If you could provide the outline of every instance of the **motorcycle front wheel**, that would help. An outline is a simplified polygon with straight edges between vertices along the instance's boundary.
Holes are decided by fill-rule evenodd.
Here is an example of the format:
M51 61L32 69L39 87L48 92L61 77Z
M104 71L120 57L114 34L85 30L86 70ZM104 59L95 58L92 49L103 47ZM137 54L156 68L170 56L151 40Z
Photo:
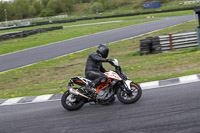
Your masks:
M141 97L142 95L142 91L141 87L137 84L132 82L131 85L131 87L132 93L128 94L120 88L119 88L117 92L117 96L120 102L124 103L125 104L129 104L137 102Z
M64 93L63 94L61 99L61 103L64 108L70 111L78 110L79 109L84 105L85 101L85 99L83 97L72 94L70 94L68 90Z

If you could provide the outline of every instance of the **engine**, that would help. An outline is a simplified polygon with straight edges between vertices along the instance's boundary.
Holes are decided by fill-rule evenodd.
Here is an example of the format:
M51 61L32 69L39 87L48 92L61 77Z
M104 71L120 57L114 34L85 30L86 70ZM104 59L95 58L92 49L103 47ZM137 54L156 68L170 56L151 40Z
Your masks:
M98 93L97 98L98 100L105 101L111 98L114 94L114 92L109 88L111 87L108 87L103 90L100 90Z

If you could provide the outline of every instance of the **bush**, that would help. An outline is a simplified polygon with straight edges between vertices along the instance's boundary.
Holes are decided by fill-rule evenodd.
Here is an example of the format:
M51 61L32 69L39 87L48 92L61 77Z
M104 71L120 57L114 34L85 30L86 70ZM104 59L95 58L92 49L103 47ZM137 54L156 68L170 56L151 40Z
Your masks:
M100 1L102 4L105 10L106 9L114 9L122 6L129 5L136 2L132 1L133 0L100 0Z
M105 9L113 9L117 8L117 1L115 0L108 0L106 3L105 7L107 8Z
M46 10L42 10L40 14L41 17L54 16L57 14L52 10L50 9L44 9Z
M143 8L143 3L145 2L141 1L139 1L134 3L133 4L133 9ZM148 1L147 0L147 2L148 2Z
M95 2L91 7L90 9L92 13L97 13L105 11L104 10L103 5L101 3L97 2Z

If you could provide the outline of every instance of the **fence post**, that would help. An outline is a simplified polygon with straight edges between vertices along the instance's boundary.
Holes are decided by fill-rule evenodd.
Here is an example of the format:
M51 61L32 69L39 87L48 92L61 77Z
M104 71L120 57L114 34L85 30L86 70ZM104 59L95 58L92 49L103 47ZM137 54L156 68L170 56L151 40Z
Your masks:
M172 34L169 34L170 45L170 49L173 50L173 43Z

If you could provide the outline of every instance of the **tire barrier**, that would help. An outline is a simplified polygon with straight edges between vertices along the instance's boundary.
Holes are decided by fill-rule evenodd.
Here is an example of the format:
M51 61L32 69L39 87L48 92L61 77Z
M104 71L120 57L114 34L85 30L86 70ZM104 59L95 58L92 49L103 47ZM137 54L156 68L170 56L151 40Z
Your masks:
M86 20L101 19L109 18L122 17L132 16L141 15L149 14L160 13L170 12L179 11L189 10L200 9L200 6L197 6L193 7L183 8L175 9L163 10L157 11L145 12L131 13L125 14L115 15L107 16L91 17L85 17L77 19L64 20L52 21L38 22L30 24L32 25L24 26L18 26L6 28L0 29L1 30L6 30L19 28L30 27L44 25L52 24L65 23L69 23L73 22Z
M5 28L0 29L1 30L8 30L12 29L25 28L36 26L38 25L35 24L30 24L32 25L20 26L16 26Z
M24 31L20 32L11 33L2 35L0 37L0 41L1 41L14 38L20 38L29 36L35 34L44 32L56 30L61 29L63 29L63 26L55 26L57 27L42 28L31 30Z
M52 21L38 22L32 24L34 25L38 25L36 26L45 25L52 24L65 23L75 22L78 20L76 19L72 20L64 20L56 21Z
M149 54L150 54L150 49L151 41L148 39L144 39L140 40L140 55Z
M198 42L197 32L196 31L193 31L189 32L184 32L172 34L163 35L152 37L148 37L145 39L140 40L140 55L149 54L153 54L162 53L164 51L169 51L169 50L185 48L191 47L195 47L199 45Z
M148 37L145 39L140 40L140 55L153 54L161 53L162 52L161 49L160 40L158 36L154 36L156 37Z

